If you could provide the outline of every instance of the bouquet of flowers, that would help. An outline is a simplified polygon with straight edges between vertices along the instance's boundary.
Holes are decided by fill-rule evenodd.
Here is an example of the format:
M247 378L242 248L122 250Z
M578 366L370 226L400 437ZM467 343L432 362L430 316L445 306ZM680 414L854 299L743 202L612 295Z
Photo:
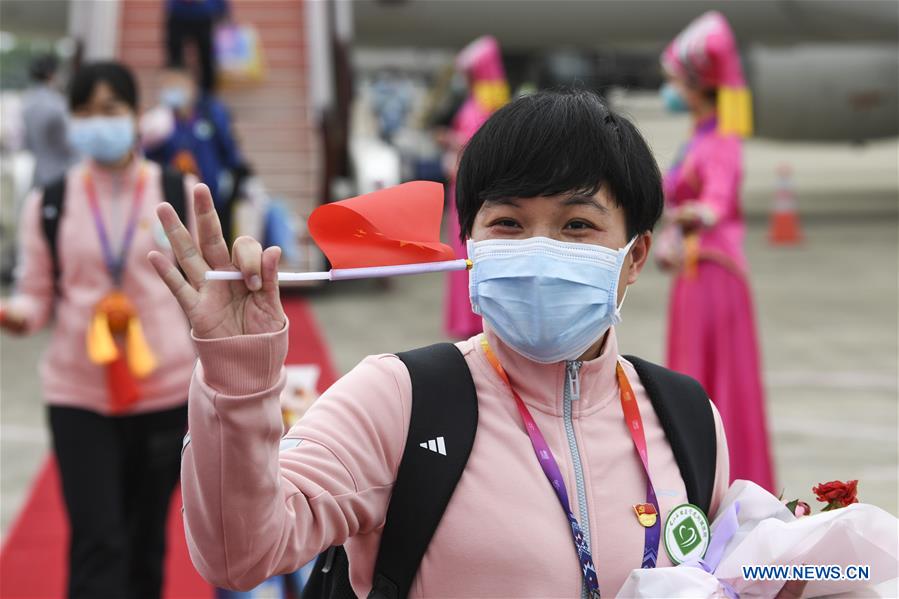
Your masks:
M754 483L738 480L731 485L710 528L710 541L703 557L671 568L634 570L619 591L619 597L638 598L662 597L721 598L772 597L799 597L896 597L899 572L899 519L874 505L857 503L857 481L824 483L813 488L819 501L826 503L821 513L810 515L811 509L807 503L795 500L786 504ZM790 594L790 589L798 589L797 594Z

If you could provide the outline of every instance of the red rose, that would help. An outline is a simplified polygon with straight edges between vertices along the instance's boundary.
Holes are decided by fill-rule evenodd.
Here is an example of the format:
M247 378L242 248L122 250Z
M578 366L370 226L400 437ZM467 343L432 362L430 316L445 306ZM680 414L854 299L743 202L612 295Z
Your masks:
M858 480L852 480L848 482L836 481L832 481L815 486L812 490L817 496L817 500L828 504L822 511L826 511L850 505L858 502L857 495L857 486Z

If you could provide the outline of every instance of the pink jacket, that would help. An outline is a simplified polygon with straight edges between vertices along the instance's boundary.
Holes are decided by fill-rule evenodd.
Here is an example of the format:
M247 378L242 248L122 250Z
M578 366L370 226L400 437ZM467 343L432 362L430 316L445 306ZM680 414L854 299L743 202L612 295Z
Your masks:
M293 571L327 547L344 542L349 556L351 581L358 596L367 596L392 486L405 445L411 401L410 378L403 364L395 355L370 356L332 386L283 439L278 396L284 382L282 365L287 349L287 329L274 334L196 341L200 359L191 387L189 414L190 433L182 457L182 487L187 540L194 564L206 579L218 586L247 590L272 574ZM486 360L478 336L458 344L472 372L479 400L479 426L468 464L427 551L409 595L413 597L578 597L581 589L581 575L567 519L539 465L510 392ZM622 416L615 368L619 350L612 330L601 356L582 365L580 399L571 403L571 425L582 465L587 514L579 510L575 470L563 414L564 363L541 365L516 355L488 330L489 341L531 411L559 463L578 519L588 528L601 589L610 596L641 563L644 534L631 506L645 501L645 475ZM688 498L676 462L649 400L631 364L623 363L637 397L646 430L650 466L663 517ZM715 411L718 453L712 510L714 514L728 484L728 452L720 419ZM659 566L671 565L662 548ZM446 451L453 451L451 438L446 440Z
M146 183L137 232L126 264L123 291L135 305L148 343L158 361L156 370L138 383L142 398L133 408L134 413L161 410L185 403L195 357L186 320L178 304L146 258L151 248L171 252L155 214L155 208L163 199L159 165L139 158L115 180L108 172L85 161L71 168L67 174L66 195L57 240L61 272L59 298L55 294L50 251L42 228L40 191L33 193L26 202L19 231L20 243L17 289L9 304L11 310L24 316L30 333L44 327L55 313L52 340L40 367L44 398L48 404L81 408L107 414L109 404L104 367L90 362L86 349L86 333L96 303L114 288L104 260L84 184L85 170L92 169L98 200L114 248L118 250L129 213L139 170L146 167ZM195 179L185 180L186 199Z

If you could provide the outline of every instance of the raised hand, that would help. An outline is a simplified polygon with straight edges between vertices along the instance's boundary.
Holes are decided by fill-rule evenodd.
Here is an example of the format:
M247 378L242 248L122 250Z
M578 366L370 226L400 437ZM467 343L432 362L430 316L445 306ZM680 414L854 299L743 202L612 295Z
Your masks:
M148 259L174 295L187 316L196 337L207 339L275 332L285 327L286 319L280 300L277 277L277 269L281 254L280 247L271 247L264 251L257 240L245 236L237 239L230 254L223 237L221 227L208 187L199 183L193 190L195 221L197 225L199 244L197 244L169 204L160 204L157 212L183 275L166 255L156 251L150 252ZM226 270L242 272L243 281L205 281L206 270Z

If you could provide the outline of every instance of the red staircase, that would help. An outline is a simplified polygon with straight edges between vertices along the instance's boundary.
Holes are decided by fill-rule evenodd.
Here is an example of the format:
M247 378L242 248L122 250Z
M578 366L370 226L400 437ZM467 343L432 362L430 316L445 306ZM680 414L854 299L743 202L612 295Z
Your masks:
M234 23L255 25L262 43L266 68L265 81L252 87L221 90L219 97L231 108L237 137L244 155L260 176L272 195L283 199L299 214L306 216L317 204L321 154L317 129L312 121L308 90L306 33L304 19L304 0L232 0L230 4ZM135 70L139 79L143 109L155 104L158 74L165 61L164 38L164 2L149 2L145 0L121 0L118 57Z

